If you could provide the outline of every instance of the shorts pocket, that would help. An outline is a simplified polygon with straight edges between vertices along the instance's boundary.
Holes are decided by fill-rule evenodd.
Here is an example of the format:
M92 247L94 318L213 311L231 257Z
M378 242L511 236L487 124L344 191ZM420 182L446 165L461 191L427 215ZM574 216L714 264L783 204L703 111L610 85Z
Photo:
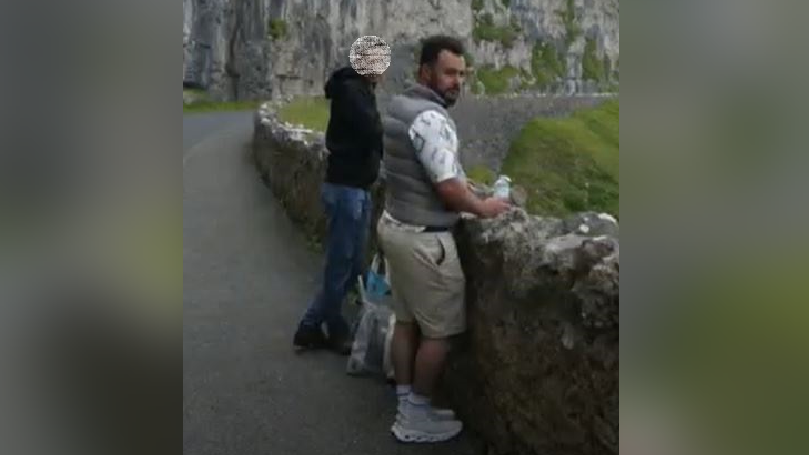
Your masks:
M446 262L447 256L447 252L444 243L438 235L437 238L437 244L438 244L437 248L438 254L435 260L436 265L440 266Z
M435 263L440 266L453 263L459 260L457 249L454 239L445 235L437 235L436 237L438 245L437 249L439 250L438 259Z

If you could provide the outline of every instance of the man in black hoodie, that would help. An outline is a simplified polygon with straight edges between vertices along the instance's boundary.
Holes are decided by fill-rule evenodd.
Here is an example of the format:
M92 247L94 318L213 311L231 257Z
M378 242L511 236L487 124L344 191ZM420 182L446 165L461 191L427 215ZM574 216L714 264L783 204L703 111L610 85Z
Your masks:
M328 348L345 355L351 352L349 328L342 315L342 303L347 293L363 270L363 260L372 207L370 188L377 178L382 154L383 131L374 91L382 74L360 74L351 66L335 71L325 85L326 98L331 100L331 115L326 134L326 146L329 152L325 181L322 188L322 198L328 220L326 255L322 287L315 297L299 325L293 343L298 348ZM329 336L324 335L321 327L325 323Z

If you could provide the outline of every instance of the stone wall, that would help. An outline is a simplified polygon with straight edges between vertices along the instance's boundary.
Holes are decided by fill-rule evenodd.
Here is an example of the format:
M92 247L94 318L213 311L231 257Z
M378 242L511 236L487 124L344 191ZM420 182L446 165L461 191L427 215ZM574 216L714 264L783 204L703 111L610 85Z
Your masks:
M444 382L445 393L468 427L485 437L491 455L520 454L609 454L618 452L618 364L619 258L618 225L610 215L587 213L565 220L541 218L518 209L495 220L465 220L455 232L468 281L468 307L470 330L454 351ZM293 218L309 235L321 236L325 219L319 198L325 154L322 135L279 123L273 111L278 105L267 103L255 116L253 157L260 174ZM377 214L381 202L377 188Z

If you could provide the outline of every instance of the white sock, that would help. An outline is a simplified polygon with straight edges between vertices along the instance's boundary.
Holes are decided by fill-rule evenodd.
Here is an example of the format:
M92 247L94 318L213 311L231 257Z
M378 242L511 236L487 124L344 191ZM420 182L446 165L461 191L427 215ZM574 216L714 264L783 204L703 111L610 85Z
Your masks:
M422 406L429 406L431 400L427 397L415 394L416 393L411 392L407 398L408 402L413 405L421 407Z
M397 385L396 388L396 394L398 398L405 398L410 394L412 390L412 386L410 385Z

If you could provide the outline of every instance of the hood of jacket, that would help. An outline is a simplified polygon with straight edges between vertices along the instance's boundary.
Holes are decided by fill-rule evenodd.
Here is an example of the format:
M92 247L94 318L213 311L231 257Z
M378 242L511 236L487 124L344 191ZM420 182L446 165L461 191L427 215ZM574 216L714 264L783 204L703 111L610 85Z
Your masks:
M355 71L352 67L348 66L337 70L333 73L325 85L324 89L326 98L328 99L332 99L337 91L343 83L349 80L359 80L367 82L366 78Z

